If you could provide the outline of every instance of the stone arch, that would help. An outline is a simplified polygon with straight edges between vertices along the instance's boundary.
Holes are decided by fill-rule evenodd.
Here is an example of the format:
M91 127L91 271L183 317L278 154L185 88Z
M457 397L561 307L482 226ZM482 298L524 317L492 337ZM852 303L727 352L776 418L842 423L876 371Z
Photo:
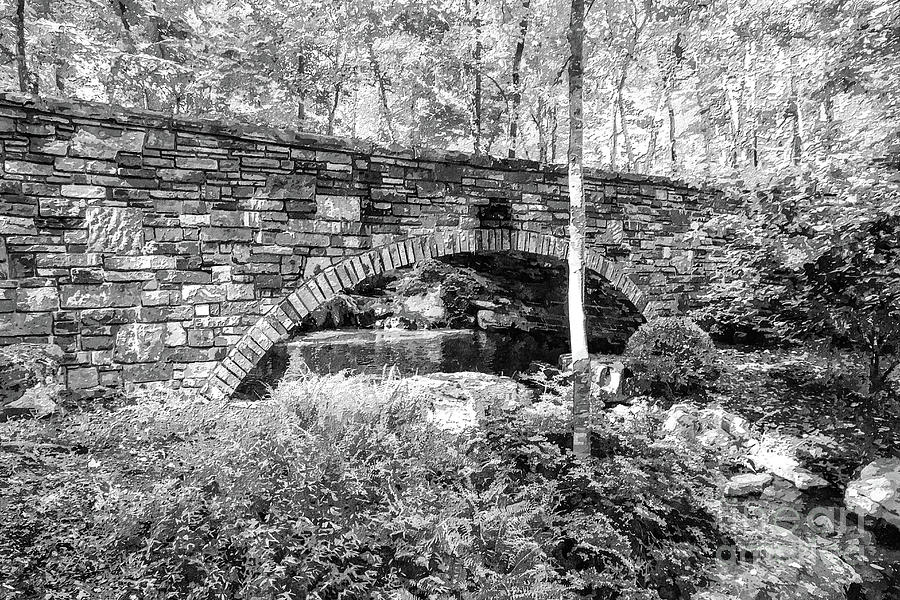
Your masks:
M502 252L518 252L565 260L568 252L568 241L555 236L530 232L493 229L443 231L402 239L344 259L302 282L297 288L274 305L248 329L214 370L201 393L208 398L216 401L230 396L253 368L275 344L285 340L307 315L341 291L351 288L363 280L387 271L416 264L429 259L463 253ZM649 316L650 309L648 300L632 279L616 265L593 250L587 249L584 267L597 273L627 298L642 315Z

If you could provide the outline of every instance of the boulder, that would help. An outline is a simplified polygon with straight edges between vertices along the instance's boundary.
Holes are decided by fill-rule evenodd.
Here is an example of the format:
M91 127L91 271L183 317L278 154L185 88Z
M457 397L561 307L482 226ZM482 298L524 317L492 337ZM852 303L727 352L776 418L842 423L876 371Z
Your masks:
M531 403L534 392L525 386L507 377L474 372L456 372L414 376L404 380L409 396L420 398L428 407L427 420L444 430L456 433L477 425L489 407L510 408Z
M5 421L11 418L29 416L39 418L52 415L62 410L56 401L59 397L60 389L59 384L53 383L49 384L41 383L29 389L18 399L3 406L0 410L0 421Z
M846 489L844 501L847 508L861 515L879 518L900 530L900 459L894 458L883 458L874 461L865 466L857 479L851 482Z
M701 408L688 404L676 404L670 408L662 426L663 431L668 434L697 441L707 446L751 447L753 443L748 421L741 417L728 412L719 407Z
M30 389L40 384L50 385L63 383L63 372L60 365L64 353L58 346L38 344L14 344L0 348L0 411L7 405L19 399Z
M441 295L441 288L439 286L422 293L409 296L400 300L400 315L412 321L431 324L440 324L446 322L447 318L447 313Z
M749 521L740 528L735 547L724 547L719 549L715 567L711 573L712 583L694 597L700 600L759 600L763 598L770 600L846 600L848 591L854 584L859 585L862 579L852 567L835 554L823 548L829 544L824 540L805 541L786 528L763 522ZM746 554L752 552L752 560Z
M803 440L794 436L782 434L765 434L749 455L749 459L755 467L769 472L789 481L801 490L828 486L830 482L802 467L797 454Z
M773 480L773 475L766 473L751 473L736 475L730 478L725 486L725 495L735 497L744 496L762 493L765 488L771 484Z
M829 482L801 466L797 451L804 442L800 438L782 434L766 434L758 438L751 432L748 421L719 407L703 408L688 404L676 404L670 408L662 426L663 431L671 435L695 441L704 446L734 457L744 457L758 470L770 473L786 480L802 490L828 486Z

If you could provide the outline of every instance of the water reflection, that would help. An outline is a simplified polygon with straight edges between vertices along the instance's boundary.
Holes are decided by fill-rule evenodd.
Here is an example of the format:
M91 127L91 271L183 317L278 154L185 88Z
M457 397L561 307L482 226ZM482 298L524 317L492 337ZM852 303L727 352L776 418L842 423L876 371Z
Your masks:
M299 358L314 372L322 374L337 372L346 369L356 372L373 374L381 372L385 366L395 366L405 375L441 372L476 371L510 376L527 368L532 361L554 362L564 350L561 346L522 332L492 332L476 330L374 330L358 329L313 332L287 344L288 361L293 363Z
M345 369L364 374L380 374L385 367L396 367L402 375L471 371L510 376L527 369L532 361L554 363L565 350L565 341L544 332L532 334L519 331L490 331L461 329L405 330L343 329L312 332L275 347L251 372L236 391L236 397L257 398L266 395L268 386L274 386L284 377L295 377L308 370L320 374L334 373Z

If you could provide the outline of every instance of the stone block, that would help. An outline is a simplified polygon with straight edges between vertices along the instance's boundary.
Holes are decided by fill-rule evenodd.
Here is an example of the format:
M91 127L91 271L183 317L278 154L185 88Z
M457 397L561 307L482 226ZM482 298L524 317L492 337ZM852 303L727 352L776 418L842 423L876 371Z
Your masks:
M245 242L251 241L253 237L253 230L248 228L228 227L206 227L201 229L200 236L202 241L211 241L234 242L240 241ZM197 215L205 217L208 223L210 215Z
M187 333L187 340L188 346L195 347L210 347L214 345L214 334L212 329L195 329L189 329Z
M114 159L120 151L138 153L142 151L146 135L143 131L126 131L101 127L85 126L77 130L71 141L70 152L72 156L96 159Z
M32 138L30 143L31 151L36 153L57 156L65 156L68 150L69 144L68 140L50 139L46 139Z
M179 323L170 323L165 323L166 329L166 334L164 340L165 347L177 347L187 344L187 333L185 327Z
M83 309L128 307L140 305L141 295L141 285L125 283L106 283L97 285L91 285L77 284L60 286L60 308L65 309Z
M217 361L205 361L203 362L192 362L185 365L183 373L185 379L207 379L212 373L218 363Z
M94 388L98 386L99 382L99 375L97 367L80 367L78 368L69 368L67 372L67 387L71 390L81 390Z
M445 195L446 191L446 187L445 183L425 181L420 181L416 183L417 196L420 198L439 198Z
M4 315L0 320L0 338L6 337L44 336L51 334L52 324L52 315L49 313L14 313L10 315Z
M60 191L62 196L73 198L94 199L101 199L106 197L106 189L100 186L88 185L79 185L72 184L68 185L62 185Z
M146 270L172 269L176 268L176 257L172 256L156 255L148 255L146 256L115 256L104 258L104 264L105 268L111 270L131 271Z
M58 310L59 306L59 297L58 290L54 287L40 287L36 288L19 288L16 301L17 310L21 312L44 312Z
M96 174L115 175L117 172L117 168L114 162L95 160L87 160L82 158L66 157L59 157L54 162L54 166L57 171L70 172L82 172Z
M204 285L186 284L182 286L182 301L187 304L202 304L220 302L227 300L228 284L206 284Z
M311 200L315 198L316 186L316 179L314 175L296 173L287 175L273 175L268 178L266 189L264 193L267 198L278 200Z
M86 199L82 199L59 197L43 197L39 199L39 214L44 217L65 217L76 218L85 216L87 207L92 202Z
M176 166L181 169L214 170L218 170L219 165L216 159L195 157L178 157L176 160Z
M143 383L157 381L169 381L172 377L173 368L171 364L160 362L148 363L126 364L123 370L123 378L126 383Z
M44 176L51 176L53 173L53 165L49 164L43 164L25 161L11 160L6 160L4 163L5 172L8 174Z
M276 169L280 167L280 160L271 158L266 158L243 156L240 160L242 166L250 168L272 169Z
M152 291L143 291L141 295L141 304L144 306L164 306L170 304L172 299L173 291L169 290L156 290Z
M32 234L36 233L35 223L33 218L16 217L12 216L0 215L0 234L9 235Z
M320 163L332 163L349 165L351 162L351 155L347 153L322 151L316 151L316 161Z
M155 149L170 150L175 148L175 141L176 137L175 133L170 131L157 129L152 129L148 131L146 143L146 147Z
M86 213L86 221L88 228L88 252L101 252L125 255L141 254L144 246L143 213L140 209L132 208L97 207L88 207Z
M255 289L253 284L226 283L225 285L226 293L226 299L230 301L251 300L255 299Z
M336 196L316 195L317 208L316 217L319 219L349 221L353 222L361 220L361 205L359 197L347 196Z
M162 355L167 328L166 324L155 324L134 323L124 325L117 331L115 344L114 359L119 363L134 363L155 361L159 360Z

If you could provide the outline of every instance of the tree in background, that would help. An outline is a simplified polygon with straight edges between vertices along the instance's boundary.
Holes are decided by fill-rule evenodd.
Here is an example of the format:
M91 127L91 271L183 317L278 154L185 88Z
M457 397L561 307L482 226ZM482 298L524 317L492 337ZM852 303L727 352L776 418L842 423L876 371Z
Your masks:
M585 236L587 225L584 193L583 172L583 92L585 13L584 0L572 0L568 38L570 49L568 68L569 137L568 156L568 181L570 218L569 227L568 268L568 313L573 375L573 449L575 453L586 456L590 454L590 357L588 352L584 303L584 260Z
M556 142L568 132L557 111L566 102L566 0L437 0L433 2L337 0L183 0L16 0L8 4L0 24L0 85L6 89L109 102L187 116L226 117L335 135L553 161L562 159ZM897 143L900 130L899 4L888 0L729 3L724 0L596 0L586 12L585 51L593 57L584 75L584 161L620 169L737 183L760 174L776 175L823 162L864 165Z
M804 265L800 283L791 295L785 297L785 305L799 318L792 324L803 337L826 337L828 343L852 347L863 352L868 360L868 396L875 397L884 390L890 377L900 365L900 232L900 213L877 215L843 229L822 254Z

